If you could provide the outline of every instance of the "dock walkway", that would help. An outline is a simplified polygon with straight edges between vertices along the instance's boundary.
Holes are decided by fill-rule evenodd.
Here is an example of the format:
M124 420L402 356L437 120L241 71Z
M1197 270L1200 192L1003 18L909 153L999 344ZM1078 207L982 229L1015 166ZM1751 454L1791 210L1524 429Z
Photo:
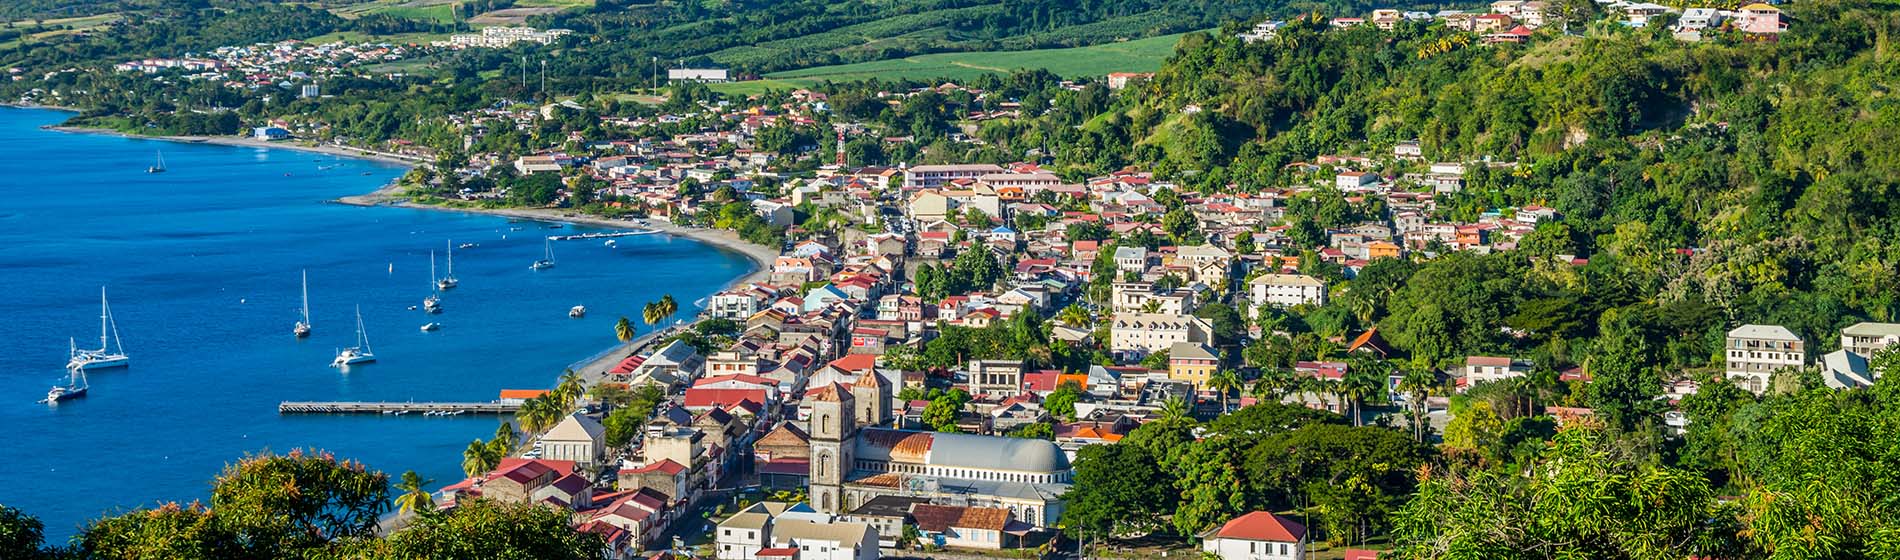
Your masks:
M471 414L512 414L519 410L520 403L494 401L482 402L310 402L286 401L279 404L279 414L389 414L396 415L412 413L431 416Z

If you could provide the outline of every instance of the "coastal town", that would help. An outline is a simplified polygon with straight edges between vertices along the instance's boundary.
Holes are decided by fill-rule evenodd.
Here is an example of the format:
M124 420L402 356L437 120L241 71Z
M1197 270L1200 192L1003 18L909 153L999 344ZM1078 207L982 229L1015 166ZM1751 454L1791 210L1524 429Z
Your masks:
M430 43L265 43L117 62L115 78L195 81L301 103L238 129L251 143L374 155L411 166L397 181L344 203L498 215L603 231L647 230L699 240L751 259L754 270L698 302L655 301L615 327L616 346L555 380L537 371L494 393L502 426L462 454L462 479L418 483L377 530L391 533L480 502L552 510L573 532L598 537L609 560L809 560L1192 557L1227 560L1392 558L1402 517L1440 514L1406 501L1421 485L1482 486L1433 460L1534 474L1608 429L1651 434L1650 445L1695 457L1725 480L1751 477L1740 459L1683 442L1720 421L1719 438L1746 439L1738 403L1789 395L1862 395L1892 388L1883 378L1900 359L1900 329L1877 292L1862 314L1846 304L1776 307L1742 288L1814 268L1661 226L1679 217L1657 209L1654 222L1604 225L1605 208L1650 204L1534 194L1532 185L1579 184L1524 148L1620 150L1645 164L1600 182L1610 192L1668 173L1717 175L1673 155L1753 126L1738 117L1628 139L1585 124L1537 130L1528 142L1452 142L1446 128L1356 136L1329 144L1306 137L1272 141L1328 149L1268 156L1194 135L1223 113L1270 110L1204 101L1158 85L1183 83L1173 70L816 85L738 94L727 70L679 60L643 92L548 93L546 65L523 55L495 79L517 82L516 98L386 126L409 137L366 139L315 107L367 81L419 88L403 64L473 49L544 54L583 39L568 29L496 26ZM1773 4L1688 6L1597 0L1595 21L1569 16L1557 2L1501 0L1473 10L1386 10L1306 21L1255 17L1205 41L1236 52L1307 42L1315 34L1457 33L1396 56L1424 61L1460 49L1528 49L1541 42L1577 44L1584 25L1652 31L1672 47L1773 44L1801 24ZM1727 214L1709 230L1825 216L1827 208L1779 217ZM1197 150L1250 162L1249 170L1184 169ZM1133 121L1160 132L1109 155L1110 137ZM70 93L36 88L19 103L67 106ZM1776 246L1786 259L1813 246L1800 239ZM1659 463L1659 451L1600 451ZM1262 120L1281 122L1326 106L1315 104ZM1071 145L1051 149L1022 140L1059 137ZM1757 505L1711 494L1725 508Z

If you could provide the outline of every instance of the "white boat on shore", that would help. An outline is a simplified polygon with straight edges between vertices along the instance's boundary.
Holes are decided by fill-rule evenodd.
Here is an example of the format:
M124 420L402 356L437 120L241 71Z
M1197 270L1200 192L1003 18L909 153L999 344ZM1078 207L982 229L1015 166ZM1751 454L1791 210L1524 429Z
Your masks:
M69 340L70 350L69 369L102 369L129 366L129 356L125 354L116 329L116 323L111 314L104 287L101 287L101 324L100 347L96 349L78 349L75 341Z

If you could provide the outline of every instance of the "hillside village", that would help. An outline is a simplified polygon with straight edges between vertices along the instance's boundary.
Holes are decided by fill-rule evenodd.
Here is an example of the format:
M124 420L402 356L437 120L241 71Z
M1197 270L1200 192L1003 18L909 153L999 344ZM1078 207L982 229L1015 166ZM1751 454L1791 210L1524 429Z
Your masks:
M1033 548L1049 543L1058 528L1077 450L1118 441L1141 425L1172 414L1208 419L1270 400L1346 414L1354 422L1444 431L1451 395L1549 372L1575 387L1592 382L1586 367L1537 363L1524 356L1467 356L1459 366L1432 369L1424 382L1389 364L1405 360L1374 329L1331 334L1281 368L1251 359L1246 348L1287 337L1279 324L1322 307L1380 259L1432 259L1454 253L1505 253L1563 215L1546 206L1493 208L1461 221L1436 204L1476 172L1510 172L1516 164L1481 156L1441 157L1408 140L1378 152L1327 155L1286 166L1300 178L1293 187L1203 196L1134 168L1072 182L1035 163L852 167L826 164L804 178L774 174L770 164L785 157L824 159L823 149L792 155L752 150L762 130L811 123L825 95L799 90L777 107L702 107L704 112L602 124L633 131L660 122L718 123L700 133L625 140L570 138L576 150L474 162L458 172L472 181L502 166L518 176L561 176L564 185L599 184L589 197L640 218L709 226L739 211L785 235L765 280L722 291L707 300L702 316L714 336L675 340L620 363L608 383L664 388L668 397L633 443L608 445L601 413L575 413L539 438L540 458L506 460L498 469L443 489L445 508L459 495L510 496L573 508L578 527L606 535L621 558L659 545L669 529L739 487L805 500L731 503L708 545L717 558L867 558L909 545L970 550ZM1862 323L1841 331L1840 351L1811 356L1804 341L1778 325L1744 325L1727 334L1723 376L1748 391L1766 392L1776 371L1813 366L1830 388L1866 387L1875 381L1867 359L1900 339L1900 324ZM1203 536L1206 549L1225 558L1248 558L1248 543L1305 551L1304 528L1294 519L1256 511ZM1302 228L1286 222L1288 207L1318 196L1357 209L1358 222L1321 231L1321 250L1289 250ZM569 108L553 104L538 111L488 112L456 118L476 130L533 124ZM1666 382L1671 402L1697 392L1699 381L1685 374ZM1032 338L1023 347L984 347L981 333ZM450 199L505 199L507 192L459 190ZM1551 406L1560 420L1590 417L1589 408ZM1588 259L1556 254L1547 266L1582 267ZM570 187L552 205L577 205ZM1675 430L1685 428L1684 414L1665 415Z
M1430 441L1455 420L1452 399L1537 377L1575 388L1593 383L1593 370L1580 360L1542 363L1531 355L1470 355L1450 363L1415 359L1387 342L1378 327L1329 330L1317 317L1385 261L1425 262L1457 255L1517 255L1550 275L1576 274L1591 258L1532 247L1566 217L1546 203L1496 207L1462 197L1472 183L1527 171L1501 154L1438 153L1416 138L1284 164L1287 185L1197 193L1139 166L1081 177L1031 153L1016 161L848 166L846 142L863 141L897 149L916 135L839 117L822 90L801 89L776 96L669 103L654 115L606 115L577 100L506 103L440 117L465 154L398 140L366 147L436 163L410 174L405 195L416 202L472 208L525 207L598 212L604 219L730 230L779 254L761 278L708 297L694 322L644 344L544 430L527 430L517 453L433 493L442 510L474 497L544 505L570 513L575 528L604 537L609 558L866 559L924 551L1001 555L1056 546L1081 449L1118 442L1146 423L1186 418L1213 421L1250 407L1276 403L1336 413L1353 425L1392 426ZM1874 386L1873 357L1900 341L1900 324L1865 322L1840 330L1838 341L1805 340L1783 325L1741 324L1722 338L1718 372L1673 372L1664 382L1671 431L1688 428L1679 400L1720 379L1757 395L1798 369L1839 390ZM315 46L290 44L214 50L211 56L126 62L117 70L224 80L232 88L301 83L412 54L398 45ZM1377 558L1376 552L1313 541L1302 520L1268 510L1221 518L1195 539L1198 550L1222 559L1297 558L1324 547L1346 558ZM1619 25L1643 27L1666 16L1677 40L1772 40L1790 25L1774 5L1752 4L1729 10L1598 0ZM1385 11L1327 21L1334 28L1434 22L1471 33L1485 44L1524 43L1563 25L1542 1L1500 0L1484 11ZM877 91L875 101L896 107L917 96L954 94L972 100L949 138L980 147L979 123L1036 114L1037 108L971 85L949 83ZM257 125L262 139L318 138L329 124L306 116L286 115ZM608 397L644 391L660 396L634 429L616 423ZM518 34L458 38L455 49L561 38ZM483 149L487 141L525 134L542 144L530 153ZM1597 412L1567 402L1545 408L1559 422L1589 421ZM1239 36L1247 42L1272 41L1284 22L1265 20ZM1153 75L1118 72L1100 80L1110 90L1137 87ZM498 395L504 403L553 398L547 390L513 390ZM1689 260L1706 249L1675 246L1670 255ZM1088 77L1062 83L1071 92L1098 85ZM1327 227L1304 217L1329 215Z

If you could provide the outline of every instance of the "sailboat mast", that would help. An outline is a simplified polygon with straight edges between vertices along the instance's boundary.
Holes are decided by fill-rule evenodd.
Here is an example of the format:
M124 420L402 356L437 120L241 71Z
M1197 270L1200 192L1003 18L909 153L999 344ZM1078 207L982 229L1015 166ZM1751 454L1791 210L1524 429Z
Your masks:
M108 349L108 332L109 310L106 297L106 289L102 285L101 292L101 350L102 352Z
M310 321L310 317L308 309L307 270L304 270L302 277L302 312L305 325L309 327Z
M453 245L452 238L444 243L447 251L447 273L448 277L453 277Z
M431 260L429 280L433 291L434 289L434 284L437 278L435 275L435 256L432 250L430 253Z

